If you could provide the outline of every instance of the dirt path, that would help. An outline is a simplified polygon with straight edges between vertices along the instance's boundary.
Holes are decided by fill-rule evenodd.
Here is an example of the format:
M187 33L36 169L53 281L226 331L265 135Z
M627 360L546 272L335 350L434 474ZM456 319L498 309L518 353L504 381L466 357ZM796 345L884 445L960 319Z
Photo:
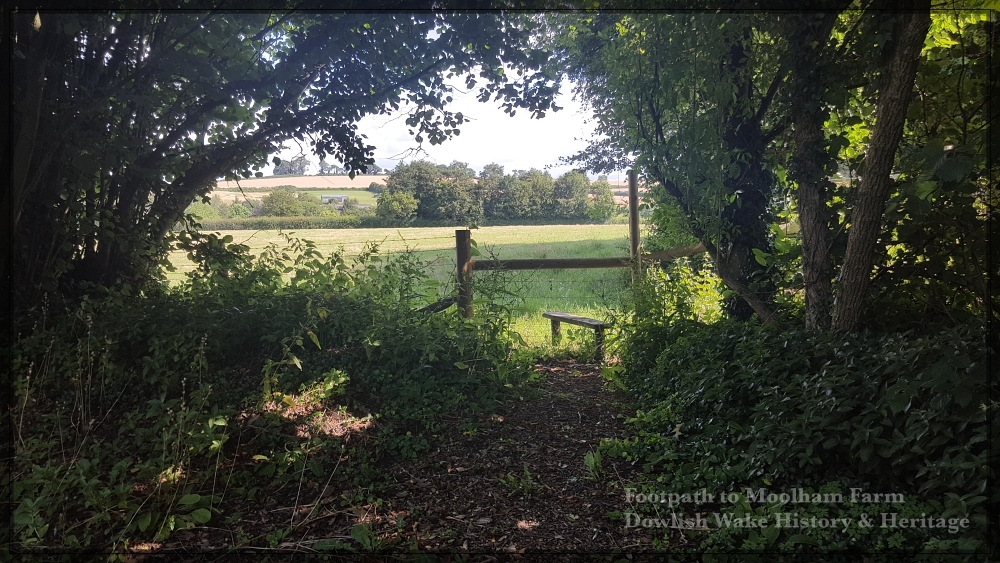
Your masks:
M499 414L476 423L451 423L435 449L416 463L397 463L391 469L397 483L381 494L392 505L391 518L404 518L395 540L403 545L417 544L421 550L517 553L526 551L601 552L649 548L644 533L625 528L623 521L612 521L607 515L627 508L621 483L634 476L636 469L627 464L602 460L603 473L595 480L583 461L587 453L596 450L601 439L623 436L621 397L607 390L596 365L559 362L536 367L547 376L535 396L509 402Z
M351 549L398 552L476 553L490 560L495 555L546 552L585 554L651 550L650 537L642 528L626 528L624 521L610 519L609 514L628 510L623 485L637 476L637 467L604 458L596 478L585 464L585 455L596 450L601 439L625 436L622 416L632 413L620 403L625 398L606 389L597 365L560 361L535 366L543 380L524 397L513 397L494 414L445 420L432 449L415 461L381 462L381 471L387 483L370 492L377 501L346 506L341 503L367 487L354 477L319 491L320 483L308 483L301 499L322 498L321 507L300 501L298 489L290 485L251 504L234 499L224 513L242 513L226 523L178 531L165 543L147 548L155 553L224 553L230 550L253 553L336 551Z

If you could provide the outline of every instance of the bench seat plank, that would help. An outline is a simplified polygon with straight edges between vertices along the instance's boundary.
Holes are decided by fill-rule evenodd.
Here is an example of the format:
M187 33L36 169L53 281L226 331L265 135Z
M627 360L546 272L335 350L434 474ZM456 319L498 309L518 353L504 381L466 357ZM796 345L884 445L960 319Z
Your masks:
M593 328L606 328L610 326L607 322L594 319L561 312L543 312L543 317L553 320Z
M561 333L560 324L563 322L591 328L595 330L595 360L599 363L603 363L604 347L604 329L610 327L610 324L599 320L561 312L543 312L543 317L551 320L552 338L553 344L557 344L561 337Z

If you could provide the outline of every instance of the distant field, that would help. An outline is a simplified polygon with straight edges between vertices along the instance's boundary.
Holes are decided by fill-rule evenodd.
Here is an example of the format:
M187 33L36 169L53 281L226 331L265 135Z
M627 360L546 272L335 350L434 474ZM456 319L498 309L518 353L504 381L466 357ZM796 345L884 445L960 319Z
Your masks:
M331 176L271 176L260 178L241 180L239 182L219 181L215 190L237 190L241 187L246 188L271 188L282 185L292 185L301 188L365 189L373 182L385 183L386 175L357 175L353 180L347 176Z
M358 176L352 181L348 176L282 176L240 181L238 186L236 182L220 182L210 195L226 203L249 200L253 203L260 200L269 193L269 189L288 185L295 186L300 191L318 195L345 195L357 199L360 204L375 205L376 201L375 194L366 190L372 182L384 183L385 176Z
M312 194L318 197L325 195L345 195L350 198L357 199L359 204L370 205L375 205L377 201L376 195L370 191L359 189L330 188L332 189L301 189L298 191ZM211 195L212 198L218 198L227 203L232 203L235 201L243 202L249 200L253 202L259 201L270 192L254 192L242 193L238 191L224 191L216 190Z
M238 185L247 188L273 187L281 185L294 185L301 188L353 188L362 189L366 188L373 182L385 183L387 175L358 175L353 180L346 176L310 176L269 176L262 178L245 179L238 182L219 181L216 190L238 190ZM627 180L608 179L612 188L627 187Z
M472 236L481 250L494 249L501 258L536 258L627 255L627 224L607 225L552 225L483 227L472 231ZM421 228L322 229L313 229L297 232L295 236L315 242L319 250L326 255L342 246L347 256L356 256L368 241L378 242L383 253L399 252L409 248L437 264L446 261L454 262L455 227L425 227ZM234 231L221 231L222 235L232 235L235 242L248 245L255 254L269 244L283 244L283 239L277 230L255 231L238 230ZM180 275L193 267L181 253L175 253L171 261L179 270L171 276L180 279Z
M570 269L566 270L541 270L517 275L525 300L525 313L515 324L516 329L532 344L544 344L549 336L548 322L540 316L542 311L553 310L600 317L602 306L614 299L624 286L628 273L626 269ZM485 227L473 230L472 237L484 255L492 250L500 258L606 257L627 256L627 225L562 225ZM430 274L446 286L454 282L455 272L454 227L431 228L306 230L296 233L298 237L314 241L325 255L343 246L346 256L356 256L368 241L379 242L383 253L400 252L409 247L430 264ZM224 231L223 235L232 235L235 242L246 244L256 253L270 243L282 245L284 241L277 231ZM167 274L172 283L179 282L193 266L182 253L173 253L171 261L178 271Z
M271 176L263 178L241 180L237 182L220 181L213 192L213 197L218 197L228 203L242 199L260 200L267 192L257 190L264 188L272 188L285 185L291 185L302 190L319 195L326 194L340 194L358 198L360 203L375 205L375 195L366 190L372 182L385 183L387 175L362 175L351 179L347 176ZM614 190L615 201L620 205L627 205L627 185L627 181L608 180ZM241 192L239 188L256 190L251 192Z

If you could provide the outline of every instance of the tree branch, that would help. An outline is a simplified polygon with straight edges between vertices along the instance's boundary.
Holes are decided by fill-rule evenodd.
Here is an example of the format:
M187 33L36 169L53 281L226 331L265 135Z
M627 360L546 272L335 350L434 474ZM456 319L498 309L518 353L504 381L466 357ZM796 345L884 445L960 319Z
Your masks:
M766 146L771 143L774 139L785 131L790 123L789 119L786 117L769 131L765 133L762 133L762 137L763 145Z
M761 120L771 104L782 82L782 73L780 69L772 81L757 111L752 118L753 122L760 124Z
M263 39L267 34L269 32L276 27L286 22L296 11L293 9L285 13L286 14L272 24L267 26L252 37L247 40L249 41L258 41Z

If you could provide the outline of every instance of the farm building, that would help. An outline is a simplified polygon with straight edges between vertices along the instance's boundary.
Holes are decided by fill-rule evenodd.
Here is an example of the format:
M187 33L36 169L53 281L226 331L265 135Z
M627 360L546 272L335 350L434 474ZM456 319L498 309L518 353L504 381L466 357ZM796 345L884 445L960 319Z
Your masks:
M341 205L348 199L348 195L331 195L325 194L321 196L321 203L324 204L334 203L340 205Z

